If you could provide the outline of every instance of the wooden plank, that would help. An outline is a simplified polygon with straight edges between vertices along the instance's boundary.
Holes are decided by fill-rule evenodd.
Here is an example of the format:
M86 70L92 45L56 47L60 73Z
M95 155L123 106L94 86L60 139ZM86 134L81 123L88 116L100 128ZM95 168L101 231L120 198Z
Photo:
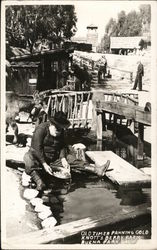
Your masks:
M144 156L144 125L140 123L138 125L138 139L137 154L137 160L143 160Z
M126 117L127 119L131 119L138 122L143 123L143 124L151 126L151 113L145 112L143 108L139 107L140 106L126 104L118 102L100 102L100 104L98 110L104 110L104 111L120 115Z
M87 125L88 113L89 107L90 93L88 93L86 105L85 114L86 123Z
M97 133L97 140L102 140L102 129L103 131L102 124L102 112L97 112L97 121L96 119L97 123L96 121L97 127L97 131L96 129Z
M101 166L107 162L107 160L110 160L110 165L108 169L109 171L106 172L106 176L112 181L117 184L126 186L135 185L150 185L151 181L151 178L135 167L111 151L87 151L86 154L96 165Z
M37 69L38 67L38 65L11 65L8 67L13 68L33 68Z
M107 214L94 216L95 217L90 217L71 222L61 225L55 227L50 229L44 229L29 233L20 236L11 237L6 240L8 244L16 249L16 246L20 246L21 245L23 246L43 244L50 244L56 241L57 240L65 239L68 237L81 233L81 231L90 230L97 228L104 227L112 226L116 225L116 223L122 222L124 223L129 220L137 220L143 216L150 218L150 214L151 212L149 208L149 204L143 204L145 205L141 205L132 207L127 207L116 212L116 214L111 213L111 212Z
M114 114L113 123L113 127L112 140L113 144L117 143L116 142L116 138L117 124L117 116L118 115Z

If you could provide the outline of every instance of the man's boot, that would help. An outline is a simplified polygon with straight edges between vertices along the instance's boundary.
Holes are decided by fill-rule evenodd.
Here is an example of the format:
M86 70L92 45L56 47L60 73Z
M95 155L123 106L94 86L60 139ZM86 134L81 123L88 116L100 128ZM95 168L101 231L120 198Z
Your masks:
M33 170L30 175L31 175L32 179L36 184L36 189L39 191L43 190L43 188L44 190L46 186L45 185L38 173L37 171Z
M107 161L104 165L100 166L95 166L95 172L99 177L103 177L108 169L110 165L110 160L107 160Z

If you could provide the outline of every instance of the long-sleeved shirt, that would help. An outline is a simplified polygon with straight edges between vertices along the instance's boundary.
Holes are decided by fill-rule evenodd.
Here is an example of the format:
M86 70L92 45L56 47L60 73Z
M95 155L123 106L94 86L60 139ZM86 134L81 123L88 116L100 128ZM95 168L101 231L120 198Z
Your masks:
M45 123L41 123L35 130L32 139L31 147L30 149L33 155L42 163L46 162L48 164L54 161L59 158L64 158L65 156L65 151L64 136L63 132L60 136L54 137L52 136L49 131L49 127L50 123L48 122L43 122Z

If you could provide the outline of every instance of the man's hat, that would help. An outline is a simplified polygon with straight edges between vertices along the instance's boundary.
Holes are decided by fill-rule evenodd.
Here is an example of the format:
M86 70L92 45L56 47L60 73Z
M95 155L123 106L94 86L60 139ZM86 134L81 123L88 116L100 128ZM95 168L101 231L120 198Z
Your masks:
M65 129L63 128L67 128L71 125L69 120L66 118L66 114L63 112L61 111L57 111L59 112L56 112L54 116L49 118L50 123L55 125L60 128Z

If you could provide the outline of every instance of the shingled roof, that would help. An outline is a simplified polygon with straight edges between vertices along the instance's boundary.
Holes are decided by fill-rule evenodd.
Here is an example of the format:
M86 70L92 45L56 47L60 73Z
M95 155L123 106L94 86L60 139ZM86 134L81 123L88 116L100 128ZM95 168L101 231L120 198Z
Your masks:
M141 39L145 40L145 38L143 37L137 36L139 37L111 37L111 41L110 48L113 49L119 49L123 48L124 49L128 49L139 48L139 43L141 40Z

